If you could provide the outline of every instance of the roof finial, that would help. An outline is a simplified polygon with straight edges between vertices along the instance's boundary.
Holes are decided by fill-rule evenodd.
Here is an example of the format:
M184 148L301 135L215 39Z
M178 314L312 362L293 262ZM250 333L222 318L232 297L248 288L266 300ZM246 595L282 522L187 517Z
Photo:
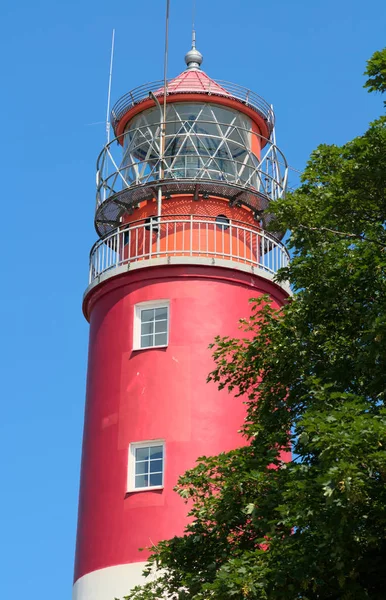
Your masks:
M203 61L203 57L201 53L196 49L196 40L195 21L195 17L196 1L192 0L192 47L190 51L185 55L185 61L187 65L187 70L193 70L200 69L200 65L201 65Z
M196 33L194 29L192 31L192 47L190 51L185 55L185 60L188 70L194 70L199 69L203 61L203 57L201 53L196 49Z

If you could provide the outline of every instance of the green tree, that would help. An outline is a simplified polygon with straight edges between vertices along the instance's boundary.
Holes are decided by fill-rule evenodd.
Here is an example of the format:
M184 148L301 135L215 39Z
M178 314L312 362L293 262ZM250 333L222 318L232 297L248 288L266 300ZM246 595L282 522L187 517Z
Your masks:
M364 86L364 87L368 88L369 93L373 91L383 93L386 91L386 47L382 51L378 51L373 54L372 58L368 61L366 70L364 74L369 77ZM386 102L383 103L386 105Z
M356 600L385 598L386 590L386 237L386 120L383 116L371 124L367 132L342 147L321 145L311 156L297 191L275 205L276 228L291 230L292 263L277 278L290 281L294 291L292 299L281 311L274 311L267 298L254 303L250 320L241 324L248 333L243 339L217 338L214 347L215 368L208 379L247 398L247 417L242 430L247 446L215 457L202 457L194 468L181 477L176 491L189 502L192 519L184 535L156 545L147 569L159 568L158 577L128 595L132 600L148 600L168 596L180 599ZM385 92L386 51L376 52L367 65L372 90ZM283 462L283 451L292 448L292 461Z

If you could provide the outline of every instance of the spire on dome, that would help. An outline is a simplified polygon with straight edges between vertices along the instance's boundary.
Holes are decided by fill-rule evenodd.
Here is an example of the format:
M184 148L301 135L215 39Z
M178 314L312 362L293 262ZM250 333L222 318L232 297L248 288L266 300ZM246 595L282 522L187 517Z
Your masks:
M194 70L199 69L203 61L203 57L201 53L196 49L196 36L194 28L192 34L192 47L185 56L185 60L188 70Z

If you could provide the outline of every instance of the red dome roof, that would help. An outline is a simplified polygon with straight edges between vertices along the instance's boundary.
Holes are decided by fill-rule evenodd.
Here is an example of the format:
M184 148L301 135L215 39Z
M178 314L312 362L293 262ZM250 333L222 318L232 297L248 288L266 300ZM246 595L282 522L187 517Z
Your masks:
M213 80L204 72L198 69L193 70L189 69L183 72L175 78L168 82L167 89L167 93L190 93L188 92L197 93L211 93L232 98L232 95L224 88ZM155 95L163 94L164 90L163 88L156 91Z
M265 100L250 90L232 83L213 80L198 67L189 67L174 79L167 81L167 102L181 101L183 95L190 95L193 102L200 101L199 95L213 97L205 101L233 107L248 115L256 122L264 137L269 137L274 125L274 115L271 107ZM141 86L124 95L114 106L111 113L111 122L117 137L123 134L125 126L131 118L140 112L154 105L151 95L156 96L160 101L164 94L163 82L159 81Z

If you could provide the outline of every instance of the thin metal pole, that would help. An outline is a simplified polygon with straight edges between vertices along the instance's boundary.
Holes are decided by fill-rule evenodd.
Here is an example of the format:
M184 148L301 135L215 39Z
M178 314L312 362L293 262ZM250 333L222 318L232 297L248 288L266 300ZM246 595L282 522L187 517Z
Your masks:
M165 33L165 41L164 64L164 87L163 110L163 139L165 135L166 117L166 110L167 88L167 79L168 57L169 33L169 20L170 4L170 0L167 0L166 5L166 10Z
M115 33L115 29L113 29L112 34L112 40L110 58L109 80L108 85L107 105L106 116L106 146L107 148L110 142L110 126L111 128L110 119L110 111L111 89L112 83L113 61L114 53ZM104 202L106 199L106 190L105 183L107 172L108 165L107 164L107 160L104 160L104 167L102 171L103 198Z
M158 227L157 234L156 249L157 255L159 255L160 249L161 224L162 199L162 190L161 186L159 186L157 192L157 219Z
M161 127L161 149L161 161L160 178L163 179L164 171L164 164L163 162L164 158L165 142L166 128L167 88L167 78L168 56L169 34L169 20L170 4L170 0L166 0L166 8L165 31L165 40L164 63L164 85L163 108L163 117Z
M168 59L169 31L170 0L166 0L165 32L164 70L164 84L163 107L160 142L160 180L164 179L164 156L165 146L166 124L167 75ZM160 219L162 212L162 188L160 184L157 191L157 219L158 223L157 242L157 255L160 250L160 246L161 224Z
M192 32L196 31L195 30L195 22L196 4L196 0L192 0Z
M110 141L110 112L111 90L112 83L113 61L114 53L115 33L115 29L113 29L112 34L112 42L111 46L110 65L109 75L108 92L107 104L106 123L106 129L107 145Z

